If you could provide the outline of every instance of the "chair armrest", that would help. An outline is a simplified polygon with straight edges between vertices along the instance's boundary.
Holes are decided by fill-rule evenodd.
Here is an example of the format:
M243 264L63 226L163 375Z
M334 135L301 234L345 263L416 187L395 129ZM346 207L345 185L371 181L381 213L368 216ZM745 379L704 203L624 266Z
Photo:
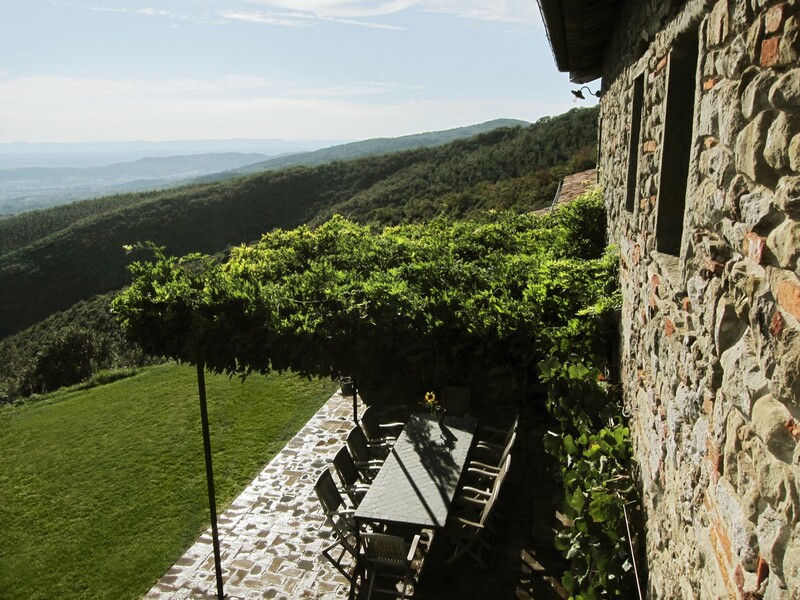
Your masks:
M482 481L489 480L494 480L499 476L499 472L495 471L476 468L472 467L467 469L467 473L472 476Z
M345 516L354 515L355 511L354 509L342 509L335 511L326 511L325 514L326 517L339 516Z
M407 561L410 562L412 561L416 553L418 545L420 541L420 535L418 534L414 536L414 537L410 545L409 550L407 556Z
M465 525L472 527L476 529L484 529L484 525L476 522L470 521L461 517L456 517L456 522Z
M340 493L343 492L347 493L348 492L367 492L371 487L367 484L354 484L356 485L337 487L337 489Z
M405 422L401 422L397 421L399 422L380 423L378 427L385 428L401 428L405 426Z
M468 463L467 471L479 471L484 472L488 474L495 475L500 472L501 468L497 466L482 462L473 460Z
M457 499L460 501L477 506L485 506L488 500L484 500L467 496L461 496Z
M500 452L504 449L504 445L483 440L481 440L476 444L475 449L479 449L494 452Z
M379 469L381 465L382 465L384 461L376 459L372 459L368 461L354 461L355 465L360 468L374 468Z
M491 492L469 486L464 486L461 491L467 491L484 496L491 496Z
M388 438L374 438L367 440L367 445L369 449L378 448L382 448L389 449L390 445L385 441Z
M367 440L367 445L370 449L374 448L389 449L393 445L397 438L390 436L386 436L378 438L372 438Z

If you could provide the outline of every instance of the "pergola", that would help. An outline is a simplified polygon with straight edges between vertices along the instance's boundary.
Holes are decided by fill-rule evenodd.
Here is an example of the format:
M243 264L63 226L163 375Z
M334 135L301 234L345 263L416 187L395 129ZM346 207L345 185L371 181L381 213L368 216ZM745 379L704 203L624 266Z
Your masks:
M483 223L438 221L421 226L395 227L379 233L337 217L315 230L274 231L254 245L233 248L225 260L199 255L177 258L164 256L163 249L149 246L156 260L132 265L133 283L114 300L113 307L127 334L150 354L165 356L196 365L218 593L223 598L222 580L205 384L205 370L243 377L250 373L290 370L309 376L387 379L398 374L425 384L455 382L466 373L491 374L495 382L512 381L521 389L552 343L548 333L566 327L576 314L605 296L605 282L613 280L617 261L601 258L605 239L600 199L594 202L576 203L551 216L497 215Z

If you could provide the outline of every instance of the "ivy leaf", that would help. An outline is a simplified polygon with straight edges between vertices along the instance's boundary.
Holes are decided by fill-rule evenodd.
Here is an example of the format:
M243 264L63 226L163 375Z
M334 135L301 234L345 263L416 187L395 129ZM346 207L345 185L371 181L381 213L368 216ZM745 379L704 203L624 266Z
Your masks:
M565 571L562 576L561 583L564 588L570 595L574 593L575 587L575 581L573 575L569 571Z
M568 367L568 374L571 379L583 379L590 373L590 369L589 369L584 365L580 363L576 364L573 364Z
M570 506L578 512L581 512L586 503L586 497L585 492L579 488L574 491L574 492L569 502Z
M561 363L556 358L549 356L538 363L537 367L539 370L543 379L547 380L553 377L561 366Z
M616 504L622 501L615 497L604 492L594 493L589 505L588 513L596 523L603 523L615 517L618 511L614 510Z

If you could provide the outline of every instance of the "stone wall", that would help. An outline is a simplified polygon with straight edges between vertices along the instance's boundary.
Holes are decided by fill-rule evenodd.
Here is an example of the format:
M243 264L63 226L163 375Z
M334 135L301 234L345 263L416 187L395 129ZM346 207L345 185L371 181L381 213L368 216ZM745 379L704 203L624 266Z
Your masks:
M649 595L653 598L800 598L800 264L800 0L639 0L626 2L605 59L601 113L601 182L606 189L610 241L620 247L623 296L621 367L647 516L647 550L650 572ZM662 197L663 149L672 48L695 31L699 47L685 212L680 254L658 253L658 210L667 211L675 199ZM630 140L634 81L641 75L644 86L640 140ZM630 144L638 156L632 210L626 208Z

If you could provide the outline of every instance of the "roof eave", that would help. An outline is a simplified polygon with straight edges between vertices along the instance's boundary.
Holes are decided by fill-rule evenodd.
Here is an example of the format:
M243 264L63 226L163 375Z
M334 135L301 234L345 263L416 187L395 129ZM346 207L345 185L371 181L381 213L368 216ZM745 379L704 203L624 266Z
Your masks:
M569 70L564 21L563 8L561 4L558 0L538 0L540 12L556 65L559 71L564 72Z
M617 15L624 0L597 0L589 4L575 0L538 0L539 8L557 67L561 72L570 72L570 79L575 83L586 83L602 76L603 68L603 59Z

